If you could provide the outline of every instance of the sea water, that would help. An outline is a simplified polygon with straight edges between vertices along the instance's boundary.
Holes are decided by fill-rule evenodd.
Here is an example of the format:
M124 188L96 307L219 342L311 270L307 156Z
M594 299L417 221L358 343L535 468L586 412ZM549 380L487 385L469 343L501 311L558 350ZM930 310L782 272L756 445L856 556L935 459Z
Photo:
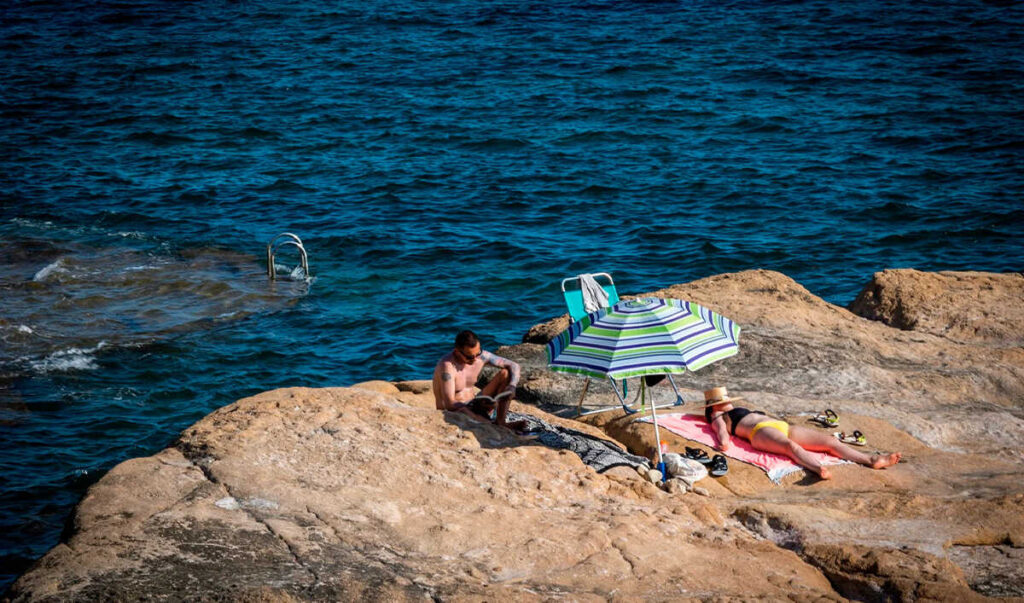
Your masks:
M887 268L1020 271L1024 228L1024 16L1019 2L624 2L398 1L10 2L0 8L0 295L0 589L58 541L70 511L87 487L119 461L156 452L202 415L244 396L283 386L339 386L370 379L425 379L459 328L475 328L487 349L518 342L529 326L565 312L558 282L580 272L609 271L624 295L726 272L760 267L784 272L830 302L847 305L876 271ZM308 250L311 277L266 279L265 244L283 230L299 234ZM295 248L283 248L277 262L295 266Z

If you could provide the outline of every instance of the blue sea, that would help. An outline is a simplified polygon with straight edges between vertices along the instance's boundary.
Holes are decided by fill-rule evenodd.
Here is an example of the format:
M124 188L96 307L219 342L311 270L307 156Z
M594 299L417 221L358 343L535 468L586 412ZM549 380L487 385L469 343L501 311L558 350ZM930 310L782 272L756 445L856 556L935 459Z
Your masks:
M166 448L181 430L216 408L257 392L287 386L341 386L371 379L425 379L459 328L476 329L487 348L518 342L529 326L565 312L559 280L582 272L609 271L625 295L751 267L782 271L830 302L846 306L881 269L1020 271L1024 265L1024 5L1014 2L629 2L214 0L208 2L1 0L0 27L0 575L0 591L57 542L84 490L118 462ZM280 279L268 281L265 245L285 230L301 237L309 256L309 275L298 272L296 247L279 249Z

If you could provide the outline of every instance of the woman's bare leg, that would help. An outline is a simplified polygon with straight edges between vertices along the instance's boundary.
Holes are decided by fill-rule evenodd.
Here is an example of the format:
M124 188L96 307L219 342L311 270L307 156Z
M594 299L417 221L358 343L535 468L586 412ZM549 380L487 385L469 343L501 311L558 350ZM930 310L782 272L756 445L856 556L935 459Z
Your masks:
M780 431L773 427L764 427L756 432L751 440L752 446L757 449L787 456L803 467L817 474L823 479L831 479L831 472L824 467L798 443L787 437Z
M832 435L801 426L790 426L789 438L807 450L825 452L843 459L849 460L876 469L880 469L897 463L901 457L901 453L896 453L873 455L868 455L841 442Z

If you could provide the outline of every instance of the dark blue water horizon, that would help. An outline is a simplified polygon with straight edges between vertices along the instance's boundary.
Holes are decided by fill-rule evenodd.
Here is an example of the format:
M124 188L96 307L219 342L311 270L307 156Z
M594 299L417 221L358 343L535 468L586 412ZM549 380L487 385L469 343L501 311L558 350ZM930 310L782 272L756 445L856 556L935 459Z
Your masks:
M247 395L284 386L334 387L372 379L424 379L459 328L476 329L487 348L516 343L532 325L565 312L558 282L581 272L610 271L625 295L723 273L758 268L781 271L833 304L848 305L876 271L886 269L1022 271L1024 223L1024 7L1007 2L867 3L483 2L54 2L4 2L0 18L0 292L0 435L6 443L0 466L0 591L57 542L71 510L88 486L121 460L155 453L209 411ZM296 232L309 250L313 280L266 280L263 246L282 231Z

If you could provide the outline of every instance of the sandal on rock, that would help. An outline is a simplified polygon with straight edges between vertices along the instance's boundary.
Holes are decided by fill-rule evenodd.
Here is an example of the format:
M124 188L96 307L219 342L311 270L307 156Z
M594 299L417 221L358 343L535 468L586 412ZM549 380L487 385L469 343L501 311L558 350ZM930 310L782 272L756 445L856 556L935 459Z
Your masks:
M853 445L860 446L866 445L866 438L859 430L855 430L852 435L848 435L843 432L837 432L833 434L840 442Z
M811 418L810 420L819 424L824 427L834 427L839 425L839 419L836 413L831 409L826 409L823 414L818 414Z
M711 463L711 459L705 451L699 448L685 447L685 458L691 459L699 462L705 465Z
M711 460L709 467L709 474L714 477L721 477L727 474L728 468L726 457L720 454L716 454Z

